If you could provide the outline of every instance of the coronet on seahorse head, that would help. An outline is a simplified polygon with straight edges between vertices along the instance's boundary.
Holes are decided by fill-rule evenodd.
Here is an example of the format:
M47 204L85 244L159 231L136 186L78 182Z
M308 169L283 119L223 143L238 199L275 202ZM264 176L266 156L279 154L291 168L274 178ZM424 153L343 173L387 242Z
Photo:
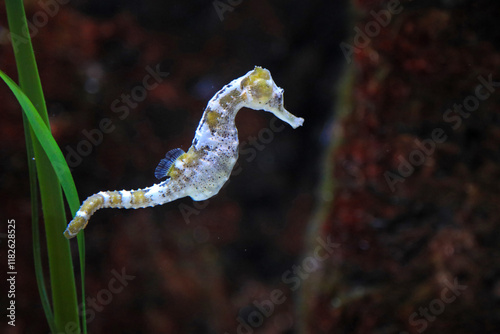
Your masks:
M289 123L294 129L302 125L305 119L296 117L287 111L284 107L283 89L278 87L273 80L269 71L261 67L255 67L255 69L247 74L241 81L241 90L247 93L247 102L251 108L258 110L264 110L270 112L283 121Z

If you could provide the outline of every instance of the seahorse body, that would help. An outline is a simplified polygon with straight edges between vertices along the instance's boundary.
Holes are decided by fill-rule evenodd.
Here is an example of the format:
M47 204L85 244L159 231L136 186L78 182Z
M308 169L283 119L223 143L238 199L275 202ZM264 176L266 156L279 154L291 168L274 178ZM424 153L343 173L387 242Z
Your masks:
M279 88L273 81L269 71L260 67L256 68L225 86L209 101L197 129L191 146L186 153L179 149L170 151L157 167L155 174L157 178L170 177L164 181L147 188L135 190L103 191L93 195L86 199L73 219L68 225L64 233L65 237L69 239L77 235L80 230L85 228L91 216L98 210L102 208L141 208L159 205L184 197L189 196L196 201L205 200L217 194L229 177L238 157L238 135L235 123L236 114L243 107L267 111L296 128L302 125L304 120L289 113L283 106L283 89Z

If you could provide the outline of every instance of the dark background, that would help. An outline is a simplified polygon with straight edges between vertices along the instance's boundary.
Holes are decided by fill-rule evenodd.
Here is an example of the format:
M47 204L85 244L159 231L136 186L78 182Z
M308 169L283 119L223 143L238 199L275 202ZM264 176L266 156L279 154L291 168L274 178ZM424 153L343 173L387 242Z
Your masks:
M221 87L259 65L269 69L276 83L285 90L285 106L292 114L305 119L304 127L270 132L272 115L245 109L237 115L241 159L229 183L213 199L195 204L189 197L159 207L136 210L105 209L94 214L86 230L86 292L89 299L100 296L118 270L135 277L90 319L88 333L246 333L237 318L246 319L276 290L282 291L286 301L276 306L262 324L250 328L247 333L419 333L422 328L408 321L410 315L439 296L442 286L438 277L459 278L469 289L425 327L426 333L496 332L498 320L497 228L499 159L498 152L498 97L491 98L481 105L480 112L436 151L430 160L391 194L385 182L384 171L397 169L397 156L411 153L414 138L426 139L433 128L442 125L442 111L474 91L478 74L498 76L498 5L491 1L402 1L403 10L348 63L339 46L340 42L353 43L354 28L373 20L369 10L383 10L388 4L380 1L284 1L242 0L220 15L211 1L73 1L64 5L32 35L53 133L70 166L81 199L102 190L138 189L155 183L154 169L167 150L178 147L188 150L206 103ZM10 333L48 333L38 296L32 263L29 192L21 113L11 93L1 85L0 157L1 219L16 219L20 268L17 328L2 327ZM295 292L282 277L316 248L318 237L337 241L342 249L299 280L301 289ZM135 106L117 112L112 103L141 85L149 67L169 74ZM1 38L0 67L16 79L15 63L9 40ZM85 151L85 130L95 134L102 119L109 119L113 127ZM27 16L31 23L43 6L34 1L26 3ZM3 4L0 15L3 33L7 27Z

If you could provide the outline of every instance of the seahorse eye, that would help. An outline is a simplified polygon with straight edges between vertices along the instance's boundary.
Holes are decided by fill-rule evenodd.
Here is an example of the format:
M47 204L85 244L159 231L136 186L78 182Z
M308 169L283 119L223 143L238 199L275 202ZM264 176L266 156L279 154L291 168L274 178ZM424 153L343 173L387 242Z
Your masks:
M270 101L269 102L269 106L272 108L278 108L283 106L283 89L279 89L278 91L274 93Z

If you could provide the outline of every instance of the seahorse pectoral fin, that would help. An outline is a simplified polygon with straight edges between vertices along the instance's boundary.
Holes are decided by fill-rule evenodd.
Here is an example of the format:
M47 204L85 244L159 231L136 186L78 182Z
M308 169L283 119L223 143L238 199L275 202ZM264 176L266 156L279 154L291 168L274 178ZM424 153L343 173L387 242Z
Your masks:
M165 157L159 163L155 170L155 176L157 179L161 179L167 176L167 174L169 170L172 165L177 159L180 156L185 153L182 149L178 148L168 151Z

